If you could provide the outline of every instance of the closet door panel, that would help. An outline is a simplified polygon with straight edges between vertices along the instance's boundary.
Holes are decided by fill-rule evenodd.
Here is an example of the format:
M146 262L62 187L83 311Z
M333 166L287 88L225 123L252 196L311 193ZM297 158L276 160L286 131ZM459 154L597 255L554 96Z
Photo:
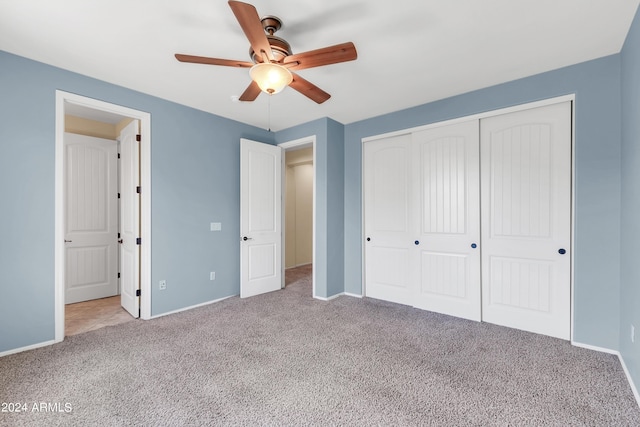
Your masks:
M489 322L565 339L570 339L570 240L571 198L571 103L568 102L489 118L481 121L482 137L482 166L483 312L483 320Z
M410 267L410 246L413 224L411 194L411 135L393 137L364 143L364 177L365 195L364 199L365 225L365 296L405 304L411 304L414 285L411 280Z
M418 285L414 305L419 308L479 321L481 317L480 259L479 174L479 125L477 120L425 130L413 134L413 154L414 188L413 197L416 207L414 211L416 227L414 237L414 280Z

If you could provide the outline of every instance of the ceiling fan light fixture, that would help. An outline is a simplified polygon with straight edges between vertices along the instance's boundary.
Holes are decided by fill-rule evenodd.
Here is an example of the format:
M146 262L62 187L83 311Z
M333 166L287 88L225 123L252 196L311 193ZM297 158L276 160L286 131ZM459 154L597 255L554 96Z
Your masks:
M251 79L257 83L261 90L269 94L275 94L281 91L293 81L293 75L288 69L280 65L273 63L265 62L263 63L259 63L251 67L250 72Z

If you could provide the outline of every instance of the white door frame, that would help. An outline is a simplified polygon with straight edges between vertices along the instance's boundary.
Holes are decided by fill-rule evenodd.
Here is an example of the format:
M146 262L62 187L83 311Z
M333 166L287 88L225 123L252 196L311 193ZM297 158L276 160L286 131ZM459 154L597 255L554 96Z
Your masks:
M55 332L54 342L61 342L64 338L65 310L64 298L65 270L64 237L64 142L65 120L65 103L73 104L91 109L104 111L140 120L141 130L141 155L140 160L141 184L141 263L140 270L141 278L140 282L141 294L141 319L151 319L151 175L150 171L151 163L151 115L148 113L74 94L62 91L56 89L55 144L55 276L55 300L54 304Z
M367 137L361 139L361 182L361 206L364 206L364 144L369 141L405 134L437 127L445 126L476 119L480 120L484 118L551 105L566 102L571 102L571 221L570 229L571 239L571 249L569 253L571 257L570 277L570 342L575 345L574 338L574 276L575 228L575 149L575 94L560 96L485 112L401 130ZM365 260L364 241L362 241L361 252L361 274L362 296L366 296L365 283ZM361 212L361 234L364 238L365 233L364 226L364 208Z
M313 135L278 144L285 152L291 150L304 148L311 146L313 150L312 160L313 162L313 190L312 201L313 205L312 214L312 293L313 298L317 298L316 287L316 232L316 212L317 208L316 197L317 173L316 152L316 135ZM286 217L285 201L283 196L282 201L282 228L283 232L282 247L282 273L284 279L285 261L285 251L286 239L284 235L286 229L285 225ZM285 194L286 174L286 156L282 155L282 186L283 194Z

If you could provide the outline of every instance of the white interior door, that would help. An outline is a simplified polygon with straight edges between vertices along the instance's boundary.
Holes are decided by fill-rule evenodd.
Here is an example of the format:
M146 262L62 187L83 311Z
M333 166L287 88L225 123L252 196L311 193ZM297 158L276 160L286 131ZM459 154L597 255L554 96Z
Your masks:
M139 293L140 285L140 245L138 241L140 234L140 194L138 190L140 183L140 148L137 139L139 132L139 120L134 120L122 130L120 136L120 242L121 306L137 319L139 315L140 299Z
M484 119L481 123L482 141L481 149L482 197L483 320L493 323L565 339L570 339L570 230L571 188L571 103L568 102Z
M419 308L478 321L481 319L480 250L479 152L479 125L477 120L425 130L413 134L413 170L416 232L413 237L415 248L412 272L416 290L414 305Z
M282 147L241 139L240 211L241 255L241 280L240 293L243 298L281 289L283 285L282 262Z
M407 134L364 143L364 203L365 253L365 296L408 305L413 305L414 288L410 271L410 260L414 235L412 223L411 182L412 152L411 135Z
M65 160L65 263L65 304L118 295L117 271L117 235L118 229L117 206L117 146L116 141L80 135L65 133L64 138Z

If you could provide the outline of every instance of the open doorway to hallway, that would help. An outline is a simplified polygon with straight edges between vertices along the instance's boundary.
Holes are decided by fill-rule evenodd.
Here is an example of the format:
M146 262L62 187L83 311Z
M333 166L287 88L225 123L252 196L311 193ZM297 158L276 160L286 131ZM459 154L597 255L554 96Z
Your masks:
M122 209L130 205L121 200L122 170L121 163L121 141L126 131L139 134L138 121L131 118L66 102L64 109L64 215L65 261L64 269L65 337L134 319L121 305L121 280L126 280L126 275L121 279L122 240L123 217ZM139 175L139 162L135 168L135 175ZM138 212L140 207L130 207Z
M310 142L285 149L284 156L284 210L284 249L285 287L290 285L304 282L309 285L308 289L314 294L313 281L314 241L314 181L315 177L314 160L314 143Z
M298 150L285 152L286 175L285 196L285 268L287 269L313 263L313 153L312 146Z
M132 317L151 318L150 264L151 256L150 198L151 190L150 170L151 118L149 113L57 90L56 95L55 189L55 342L64 340L67 304L103 298L120 294L120 304ZM89 230L105 235L105 242L91 246L86 239ZM120 154L115 170L99 158ZM116 276L101 292L94 293L92 287L108 281L102 278ZM85 146L84 141L69 151L67 142L77 137L89 141ZM106 215L103 204L110 204L109 222L99 216ZM69 185L69 176L76 173L77 188ZM104 192L101 185L94 184L101 180L109 180ZM107 178L103 166L116 178ZM71 192L79 199L72 204ZM70 236L69 230L77 233ZM70 218L70 212L77 217ZM97 141L99 145L90 145ZM84 166L77 167L78 162ZM102 213L94 214L94 210ZM75 287L74 292L68 290Z

